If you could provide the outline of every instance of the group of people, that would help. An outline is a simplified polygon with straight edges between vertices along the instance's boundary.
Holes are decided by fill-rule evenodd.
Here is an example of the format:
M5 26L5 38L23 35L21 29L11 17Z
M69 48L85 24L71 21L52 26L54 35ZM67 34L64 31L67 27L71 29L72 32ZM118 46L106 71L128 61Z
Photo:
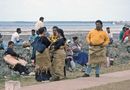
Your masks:
M111 44L113 40L111 35L109 35L110 31L108 27L107 30L108 34L104 31L103 30L103 25L102 21L98 20L95 22L96 28L90 31L86 36L86 41L89 46L89 50L87 55L87 53L82 51L82 45L83 44L79 43L79 40L77 36L72 37L73 41L73 43L72 44L71 40L67 40L64 34L64 31L58 27L56 26L53 27L53 34L51 35L48 33L46 27L44 27L44 22L43 24L44 18L42 17L41 16L39 20L35 25L36 29L34 30L33 28L32 33L32 34L33 35L29 36L30 47L31 45L33 48L32 53L32 58L31 56L32 62L35 66L35 79L38 81L48 80L53 81L64 79L64 78L66 75L66 67L70 67L73 71L75 68L77 63L83 66L84 65L88 66L85 69L85 75L84 73L83 77L89 77L93 68L96 69L96 77L99 77L100 75L100 68L102 64L106 63L107 59L106 54L106 46L110 44L111 41ZM12 36L11 41L8 42L8 47L6 51L5 52L4 59L7 63L12 65L13 66L13 70L18 71L21 75L22 73L29 74L29 72L26 66L27 62L20 57L13 49L13 46L16 45L21 45L21 40L19 37L20 32L21 34L21 29L19 28L18 27L16 31ZM42 53L37 51L38 50L34 47L33 47L33 43L37 41L36 40L37 37L40 38L41 42L41 44L44 44L45 48L43 52Z

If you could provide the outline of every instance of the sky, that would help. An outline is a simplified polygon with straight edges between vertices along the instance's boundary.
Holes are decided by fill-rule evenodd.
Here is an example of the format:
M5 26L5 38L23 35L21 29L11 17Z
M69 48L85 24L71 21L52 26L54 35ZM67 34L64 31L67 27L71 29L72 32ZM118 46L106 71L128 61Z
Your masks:
M105 21L130 21L130 0L0 0L0 21L34 21L38 20L39 17L42 16L44 17L46 21L94 21L98 19Z

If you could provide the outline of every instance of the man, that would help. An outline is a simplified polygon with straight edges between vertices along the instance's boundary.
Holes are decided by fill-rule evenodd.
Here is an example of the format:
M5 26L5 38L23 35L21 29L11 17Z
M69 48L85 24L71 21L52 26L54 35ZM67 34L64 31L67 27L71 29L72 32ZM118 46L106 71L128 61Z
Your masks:
M22 45L22 40L21 40L19 35L21 32L21 28L17 28L15 33L12 34L11 41L13 41L15 45Z
M110 44L114 43L113 42L113 35L110 30L110 27L107 27L106 30L108 34L110 41L109 45Z
M122 44L123 41L123 38L124 34L126 31L126 27L123 27L122 30L119 35L119 40Z
M31 34L33 34L29 36L29 42L32 44L37 36L34 29L32 29Z
M57 34L57 30L60 29L56 26L53 26L52 30L53 28L53 34L49 37L51 38L49 38L52 43L54 43L58 38Z
M103 25L102 21L98 20L94 23L96 24L96 28L88 33L87 38L86 36L87 43L88 43L90 47L89 48L89 58L88 65L85 71L85 75L84 73L83 77L89 77L91 72L92 68L95 68L96 70L96 77L99 77L100 72L100 68L101 64L105 63L106 59L106 51L105 47L109 44L109 40L110 41L108 36L106 32L102 30Z
M38 21L36 22L35 26L35 30L37 30L42 27L44 27L44 17L40 17Z

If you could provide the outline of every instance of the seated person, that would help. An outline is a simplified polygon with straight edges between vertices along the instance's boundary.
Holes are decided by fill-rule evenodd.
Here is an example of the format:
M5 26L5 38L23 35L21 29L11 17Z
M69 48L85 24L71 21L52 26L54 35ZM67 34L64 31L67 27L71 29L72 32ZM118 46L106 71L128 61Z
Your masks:
M3 57L6 63L8 63L8 64L13 66L13 70L16 71L17 71L21 74L25 73L23 74L29 74L28 69L26 67L27 62L25 60L21 59L20 59L19 55L15 52L14 52L13 48L14 44L14 42L10 41L8 43L8 47L6 51L5 52L4 57Z
M85 65L88 61L88 57L87 53L83 52L82 51L82 47L81 43L79 43L78 37L74 36L76 37L73 37L73 41L72 48L74 54L73 57L75 62L81 65Z
M75 63L73 59L73 52L71 46L70 48L71 44L70 46L71 42L70 40L67 40L66 51L66 57L65 62L67 69L71 71L75 69Z
M6 48L6 45L3 40L1 33L0 34L0 50L6 50L7 46Z
M21 28L17 28L16 32L13 33L11 37L11 41L15 42L14 43L14 45L19 46L17 45L22 45L23 42L21 38L20 40L20 35L19 35L21 32Z

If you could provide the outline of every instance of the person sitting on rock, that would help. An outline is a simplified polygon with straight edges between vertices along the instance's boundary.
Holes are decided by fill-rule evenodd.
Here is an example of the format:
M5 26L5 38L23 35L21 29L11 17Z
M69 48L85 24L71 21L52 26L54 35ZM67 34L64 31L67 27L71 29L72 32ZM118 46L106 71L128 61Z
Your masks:
M3 57L6 63L12 66L12 69L15 71L17 71L21 74L29 74L29 72L27 68L26 67L27 62L25 60L21 59L19 55L13 50L14 42L10 41L8 43L8 47L4 54L4 57Z

